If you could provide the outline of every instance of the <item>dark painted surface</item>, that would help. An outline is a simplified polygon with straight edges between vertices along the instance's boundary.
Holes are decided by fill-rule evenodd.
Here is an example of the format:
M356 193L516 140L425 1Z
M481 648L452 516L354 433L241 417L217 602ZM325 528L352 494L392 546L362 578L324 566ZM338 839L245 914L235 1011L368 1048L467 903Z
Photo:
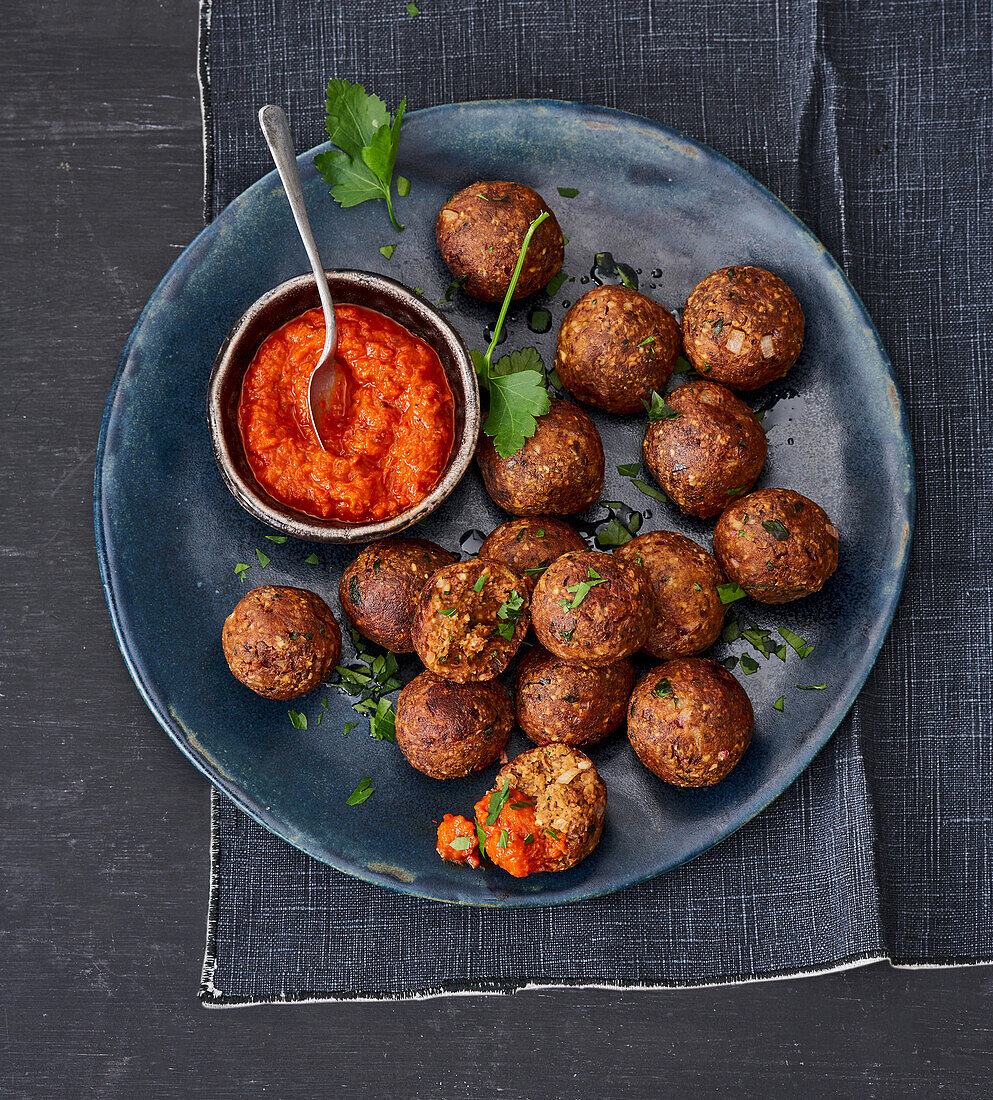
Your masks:
M200 227L201 151L195 77L195 14L189 1L92 0L84 7L70 2L7 6L0 43L3 315L1 479L3 497L0 677L0 719L4 748L0 835L0 971L3 977L3 1018L0 1027L0 1095L18 1097L304 1097L320 1095L418 1097L680 1095L975 1097L989 1092L993 975L987 968L907 973L876 967L821 978L726 989L649 993L567 991L406 1003L272 1008L207 1013L195 1002L206 912L208 824L207 785L170 743L139 699L115 646L98 580L91 528L92 463L103 402L126 333L163 272Z

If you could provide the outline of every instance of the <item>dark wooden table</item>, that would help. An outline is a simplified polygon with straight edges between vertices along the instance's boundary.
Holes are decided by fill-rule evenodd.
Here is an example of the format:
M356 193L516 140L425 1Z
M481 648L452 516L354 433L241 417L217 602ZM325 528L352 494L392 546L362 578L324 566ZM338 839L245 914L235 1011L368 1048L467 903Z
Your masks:
M195 71L196 13L192 0L36 0L4 6L0 46L2 203L2 475L0 706L3 728L0 945L3 1015L0 1043L0 1095L19 1097L397 1097L709 1096L910 1097L990 1095L993 972L983 968L907 972L878 966L804 980L674 992L544 991L503 998L448 998L422 1002L272 1007L208 1013L196 1001L207 901L208 798L206 781L182 758L146 710L117 652L97 573L91 515L93 459L102 410L120 349L153 286L201 226L201 132Z

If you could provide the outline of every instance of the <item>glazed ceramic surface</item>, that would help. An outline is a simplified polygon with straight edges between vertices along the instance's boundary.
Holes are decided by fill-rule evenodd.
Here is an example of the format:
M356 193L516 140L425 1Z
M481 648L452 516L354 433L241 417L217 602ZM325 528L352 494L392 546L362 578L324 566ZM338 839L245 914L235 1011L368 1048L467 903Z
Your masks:
M507 906L555 904L609 892L665 871L710 847L749 819L793 782L831 735L855 699L885 636L902 586L913 519L913 463L901 400L885 353L862 305L830 254L790 212L743 171L707 148L655 123L606 109L542 101L457 104L410 113L405 120L397 171L412 180L412 193L397 206L406 232L394 233L379 202L343 211L330 200L308 154L300 158L305 191L319 246L330 265L382 272L442 303L451 279L434 246L434 218L448 195L480 178L512 179L535 187L554 208L566 236L566 281L553 297L541 293L515 308L501 352L535 344L550 366L558 327L566 308L599 278L617 280L608 252L646 293L676 310L699 278L721 266L751 262L776 271L795 289L807 317L806 346L786 380L746 398L764 417L770 455L758 485L792 487L822 504L841 533L840 568L820 595L778 609L740 603L742 616L766 628L789 627L816 647L808 658L761 659L753 676L734 669L756 708L755 737L740 766L716 788L683 791L667 786L640 766L621 731L590 751L609 791L607 822L600 847L572 872L516 880L495 869L474 871L441 862L435 852L435 824L445 811L466 812L491 782L495 767L462 781L437 782L414 772L393 743L373 741L348 697L332 686L289 705L258 698L231 678L219 646L222 621L246 590L262 583L306 586L326 598L345 628L344 662L355 657L337 597L338 578L357 549L265 540L273 532L246 514L227 490L213 459L206 415L207 382L217 351L234 321L263 293L307 266L275 172L243 193L182 254L149 301L127 345L109 398L98 455L95 490L96 537L106 594L122 652L146 703L178 746L218 787L264 825L302 850L350 874L403 891L461 903ZM710 549L711 528L641 494L615 466L638 461L645 418L593 413L609 456L603 498L643 513L643 529L678 529ZM483 534L508 518L490 501L473 466L441 509L410 532L471 554ZM483 348L496 311L455 292L441 307L470 347ZM577 518L587 536L624 508L612 504ZM364 776L376 790L365 804L349 807L345 800ZM715 647L715 657L756 651L740 642ZM290 725L288 707L308 715L307 731ZM419 668L410 657L400 660L405 683ZM252 564L243 584L233 570L238 562ZM515 732L508 753L529 747ZM559 197L557 187L579 188L575 198ZM378 251L385 244L398 245L388 262ZM272 560L261 567L256 547ZM345 722L360 721L346 738Z

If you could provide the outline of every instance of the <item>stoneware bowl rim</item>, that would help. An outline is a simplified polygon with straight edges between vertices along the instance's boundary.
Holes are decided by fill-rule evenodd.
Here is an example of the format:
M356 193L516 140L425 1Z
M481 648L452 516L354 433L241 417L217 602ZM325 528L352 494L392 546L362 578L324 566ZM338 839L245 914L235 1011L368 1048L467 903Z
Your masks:
M444 473L432 491L415 506L395 516L373 523L349 524L307 515L272 498L248 471L241 435L227 396L233 383L240 393L241 379L262 341L258 338L259 320L273 314L279 318L264 328L267 335L310 307L286 309L313 291L313 305L319 305L314 274L303 274L280 283L255 300L235 322L220 347L211 372L208 387L208 418L213 454L225 484L239 504L255 518L282 533L310 542L349 544L366 542L394 535L429 516L446 500L468 469L474 454L480 425L480 401L478 383L469 350L459 333L432 304L403 284L378 273L352 269L326 269L334 300L377 309L366 301L375 293L397 305L420 322L420 336L438 352L452 382L446 358L453 363L463 396L452 385L456 406L456 423L453 449ZM402 324L408 327L404 317L393 317Z

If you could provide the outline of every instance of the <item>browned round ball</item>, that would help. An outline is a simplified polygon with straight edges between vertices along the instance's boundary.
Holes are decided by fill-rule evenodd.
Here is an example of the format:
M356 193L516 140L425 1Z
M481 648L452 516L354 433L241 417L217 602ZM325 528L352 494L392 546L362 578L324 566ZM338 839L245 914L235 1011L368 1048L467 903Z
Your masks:
M400 693L396 708L396 741L412 766L424 774L437 779L463 777L494 762L504 749L514 722L513 706L507 690L498 680L469 684L460 684L425 671L413 679Z
M586 549L585 542L580 534L563 521L549 517L528 517L509 521L497 527L484 541L478 552L480 558L501 561L526 580L532 590L537 577L560 555L569 551Z
M614 413L641 412L643 399L649 398L653 390L661 392L671 374L679 353L681 340L679 327L667 309L634 290L619 286L600 286L586 293L573 305L564 318L558 336L555 364L561 383L580 400Z
M393 538L370 543L344 571L339 586L339 596L346 615L360 633L375 643L395 653L412 652L410 625L415 600L429 578L438 569L454 560L453 554L430 541L413 538Z
M726 388L708 381L698 381L677 387L666 396L666 403L675 414L648 424L643 443L643 460L666 493L685 513L702 518L717 516L733 500L750 489L758 477L767 456L767 441L761 425L749 407Z
M635 676L633 665L627 658L601 668L565 661L545 650L536 648L523 659L518 669L516 704L518 724L530 740L540 745L555 742L578 746L592 744L605 738L623 723Z
M727 669L707 658L685 658L670 661L648 672L640 679L632 695L628 721L629 740L642 763L663 780L678 787L703 787L718 783L737 765L749 744L753 727L753 711L748 695Z
M456 279L461 280L467 293L483 301L500 302L505 297L529 226L544 211L550 215L536 230L529 244L522 270L514 291L513 299L523 298L546 286L561 268L564 256L564 238L555 216L539 194L529 187L506 181L480 181L453 195L440 211L436 224L437 243L444 259Z
M804 316L796 296L781 278L761 268L746 265L726 268L713 272L697 285L688 297L682 316L683 339L686 356L692 365L709 379L739 390L752 390L784 376L795 362L803 346Z
M606 809L607 791L590 758L580 750L564 744L553 743L527 750L503 767L497 775L493 790L500 791L508 780L511 788L536 801L535 822L541 836L547 833L557 840L564 839L564 849L545 866L546 871L560 871L573 867L593 851L601 837Z
M725 616L725 608L717 588L726 580L715 558L687 537L674 532L654 531L637 537L613 552L615 556L642 565L651 580L655 605L655 617L651 631L643 647L645 651L662 660L700 653L715 643L721 632Z
M338 664L341 652L341 632L327 604L313 592L293 587L267 585L251 590L241 599L224 623L222 633L222 648L231 672L243 684L261 696L279 700L292 699L306 694L316 688Z
M491 680L505 669L521 644L530 624L528 591L519 576L502 563L473 559L448 565L433 574L417 598L411 626L412 643L417 654L428 669L443 678L459 682Z
M654 599L648 573L637 563L594 551L569 552L556 560L537 581L532 599L532 620L538 639L545 648L560 658L600 667L611 664L631 655L645 644L654 621Z
M789 489L765 488L737 501L723 513L715 528L713 539L715 555L730 580L735 581L756 601L768 604L782 604L819 591L837 568L839 540L838 532L820 505Z
M537 418L536 434L527 440L520 450L508 458L500 457L490 437L482 436L475 455L488 493L498 506L511 513L522 516L563 515L582 512L599 498L603 485L605 463L603 447L598 431L590 418L575 405L559 400L552 402L549 412Z

